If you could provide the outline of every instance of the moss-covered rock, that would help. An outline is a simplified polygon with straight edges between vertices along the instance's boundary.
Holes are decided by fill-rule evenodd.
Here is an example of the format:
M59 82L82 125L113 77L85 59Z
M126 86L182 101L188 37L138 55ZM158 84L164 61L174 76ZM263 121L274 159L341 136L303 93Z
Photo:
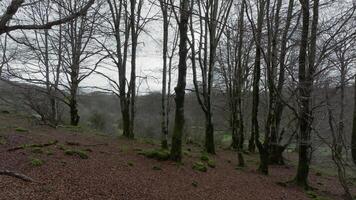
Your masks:
M207 163L208 166L212 168L215 168L216 166L215 161L213 160L209 160Z
M203 161L209 161L210 159L208 155L206 154L202 154L204 155L201 155L200 159Z
M65 149L65 155L69 155L72 156L76 155L78 156L82 159L88 159L89 157L84 151L78 150L67 149L66 151Z
M207 172L207 166L202 162L198 162L200 161L196 162L193 164L193 165L192 169L202 172Z
M162 161L167 160L170 158L170 154L168 150L160 149L153 149L151 150L147 150L141 151L137 154L142 155L146 156L145 157L154 159Z

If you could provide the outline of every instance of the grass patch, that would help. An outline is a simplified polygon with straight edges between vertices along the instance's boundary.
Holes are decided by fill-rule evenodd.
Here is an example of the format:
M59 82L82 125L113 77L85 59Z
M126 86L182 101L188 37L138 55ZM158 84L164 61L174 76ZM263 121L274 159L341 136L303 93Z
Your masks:
M31 158L30 163L31 165L36 167L41 166L44 164L44 161L36 158Z
M131 167L134 166L133 162L127 162L127 165Z
M198 187L198 182L197 181L193 181L192 184L193 187Z
M192 167L192 169L196 170L197 171L203 172L207 172L207 167L203 162L197 161L199 162L195 162Z
M84 151L78 150L67 149L66 151L65 149L65 155L75 156L75 155L80 157L82 159L88 159L89 157Z
M144 155L145 157L155 159L160 161L164 161L169 159L170 158L170 154L168 150L160 149L153 149L149 150L145 150L138 153L140 155Z

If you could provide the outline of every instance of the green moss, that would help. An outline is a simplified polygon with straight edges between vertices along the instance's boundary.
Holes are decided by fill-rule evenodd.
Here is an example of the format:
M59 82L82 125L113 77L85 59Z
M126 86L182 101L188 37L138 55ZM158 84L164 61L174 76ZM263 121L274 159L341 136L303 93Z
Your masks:
M5 138L4 138L0 136L0 145L5 145L6 143L6 142Z
M216 166L215 161L213 160L209 160L207 163L208 166L212 168L215 168Z
M30 131L26 129L21 127L19 127L15 128L15 131L18 132L28 132Z
M69 149L65 150L65 155L69 155L72 156L76 155L78 156L82 159L87 159L89 158L87 154L83 151L79 150L74 150Z
M30 162L32 166L33 166L37 167L43 165L44 163L45 162L39 159L33 158L31 158Z
M153 166L152 169L158 171L162 170L160 166Z
M31 152L37 154L42 154L43 152L43 150L39 147L34 147L36 148L32 148Z
M243 170L244 168L245 167L238 166L234 168L237 170Z
M197 181L193 181L192 184L193 187L198 187L198 182Z
M307 190L309 191L306 191L306 195L311 199L316 200L329 200L331 199L326 197L320 196L318 194L311 190Z
M145 157L154 159L162 161L167 160L170 158L170 154L168 150L160 149L153 149L151 150L145 150L138 153L140 155L144 155Z
M52 151L48 150L44 153L49 156L54 155L54 153Z
M201 155L200 159L203 161L209 161L210 159L208 155L204 154L202 155Z
M80 127L82 126L76 126L66 125L64 126L60 126L63 128L71 132L76 132L80 133L84 132L84 128Z
M140 148L134 148L133 150L137 152L139 152L144 151Z
M131 162L127 162L127 165L131 167L135 165Z
M186 156L190 156L190 155L189 151L183 150L183 154Z
M154 140L146 138L142 139L142 142L146 144L155 145L156 144Z
M66 150L65 146L61 144L60 144L56 147L58 147L58 149L62 150Z
M200 161L196 162L193 164L193 165L192 169L202 172L207 172L207 168L205 164L202 162L198 162Z

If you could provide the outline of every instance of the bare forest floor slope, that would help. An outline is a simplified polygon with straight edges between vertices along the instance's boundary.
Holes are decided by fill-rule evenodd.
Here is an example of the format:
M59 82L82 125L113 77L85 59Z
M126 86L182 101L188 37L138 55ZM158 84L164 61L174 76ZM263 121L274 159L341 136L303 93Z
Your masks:
M209 156L215 163L215 168L208 167L207 172L202 172L192 169L193 164L201 159L201 149L194 146L185 146L183 163L179 164L168 161L158 161L144 157L137 153L146 149L159 148L158 144L148 140L139 140L129 141L119 137L106 136L90 131L79 128L63 127L56 129L31 124L30 120L23 116L1 113L0 118L0 170L12 170L26 175L32 178L36 182L27 182L8 176L0 176L0 200L45 199L61 199L72 200L90 199L94 200L111 199L191 199L200 200L215 199L272 200L285 199L300 200L325 197L325 199L341 199L342 190L336 178L314 172L311 173L311 185L318 189L311 194L294 187L285 187L277 182L285 182L292 179L295 172L294 166L272 166L269 176L260 175L255 170L258 163L257 155L245 155L247 167L243 169L236 169L237 158L234 151L219 149L216 156ZM50 144L45 147L36 147L32 144ZM21 148L13 151L7 151L15 147Z

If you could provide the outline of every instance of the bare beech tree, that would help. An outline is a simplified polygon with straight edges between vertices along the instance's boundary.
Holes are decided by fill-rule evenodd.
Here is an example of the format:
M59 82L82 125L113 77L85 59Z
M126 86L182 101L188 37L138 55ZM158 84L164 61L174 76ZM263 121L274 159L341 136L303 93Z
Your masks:
M318 27L319 7L319 0L313 0L313 18L310 17L310 0L300 0L302 8L302 29L300 45L299 64L299 79L298 83L300 112L299 115L300 134L299 143L299 158L297 174L295 180L297 185L308 189L308 178L311 155L311 139L312 121L311 98L315 69L316 39ZM311 30L310 29L310 20L312 21Z
M117 0L107 0L109 10L108 17L105 18L109 26L102 28L106 31L103 34L113 38L115 42L114 44L106 42L101 44L107 53L107 57L111 60L118 74L118 81L117 81L104 73L98 72L108 79L114 89L113 92L119 97L123 126L123 135L128 138L134 139L135 104L136 98L136 63L138 39L145 26L152 18L149 16L152 5L148 8L147 14L143 13L144 0L130 0L129 2L125 0L115 1ZM130 75L127 79L127 73L130 69ZM129 60L131 63L130 68L128 68Z
M36 101L31 102L31 98L28 98L30 105L34 108L42 108L40 109L34 109L41 117L44 123L55 126L58 124L59 117L58 115L59 85L62 63L63 39L62 35L63 35L62 25L58 25L58 29L47 30L49 29L41 30L30 30L22 31L23 35L22 41L25 46L29 48L30 52L33 52L33 56L29 58L25 57L24 66L30 65L26 71L35 73L33 75L28 73L28 77L17 77L24 81L43 86L45 87L45 92L44 92L48 99L48 107L44 108L46 104L42 102ZM50 16L57 15L60 19L62 14L61 7L47 0L39 3L33 4L29 10L27 15L34 21L38 21L42 24L45 24L49 22ZM52 7L58 7L58 11L53 12ZM29 64L28 60L33 60ZM34 106L37 104L43 104L41 105Z
M198 19L198 24L194 23L194 19L191 14L190 27L191 35L192 39L190 43L193 55L191 56L193 73L193 79L194 87L198 102L202 109L205 115L205 150L209 153L215 154L214 131L212 105L212 99L214 76L216 61L216 53L219 42L227 23L227 20L229 16L233 1L231 0L221 2L216 0L198 0L196 3ZM201 81L199 86L198 76L201 76ZM198 38L196 38L195 34L199 34ZM197 68L201 70L197 74ZM194 30L201 30L198 32Z
M172 138L172 146L170 154L172 160L176 161L180 161L182 158L182 139L184 128L185 121L184 114L185 93L186 81L187 65L188 49L187 45L188 41L188 28L189 20L191 13L191 9L192 5L190 5L189 0L180 0L180 4L177 11L175 10L173 0L170 0L171 5L178 25L179 35L179 53L178 76L178 81L175 90L176 95L175 98L176 105L175 110L175 115L174 128Z
M242 167L245 165L243 156L244 132L244 125L242 109L242 90L245 83L245 72L247 67L246 62L248 56L242 55L248 53L248 50L243 49L246 45L246 41L244 44L244 40L247 40L245 29L244 15L245 11L246 1L242 1L240 5L236 9L238 13L237 20L228 20L228 26L225 31L225 40L222 41L219 47L219 63L222 73L224 84L228 98L231 132L232 130L232 147L238 151L238 165Z
M65 42L63 46L63 71L67 80L67 84L61 84L69 91L69 95L66 96L68 100L66 103L70 109L70 121L71 125L77 126L80 119L78 111L78 102L77 98L79 86L80 83L94 72L100 62L103 58L99 59L92 67L88 63L89 59L94 59L102 50L102 48L98 48L94 42L94 38L96 38L97 30L97 24L100 24L99 12L101 7L99 2L94 9L87 12L87 14L79 17L69 22L63 27L64 31L63 37ZM62 0L63 11L68 15L72 15L76 13L86 5L81 2L73 2L70 0Z
M167 81L168 53L169 26L172 13L169 10L169 0L159 0L161 10L162 14L163 24L163 47L162 51L163 59L162 82L162 96L161 111L161 115L162 119L161 120L162 136L161 145L163 149L168 149L168 128L167 117L169 113L166 111L168 111L166 100L167 102L167 97L170 98L167 94Z

